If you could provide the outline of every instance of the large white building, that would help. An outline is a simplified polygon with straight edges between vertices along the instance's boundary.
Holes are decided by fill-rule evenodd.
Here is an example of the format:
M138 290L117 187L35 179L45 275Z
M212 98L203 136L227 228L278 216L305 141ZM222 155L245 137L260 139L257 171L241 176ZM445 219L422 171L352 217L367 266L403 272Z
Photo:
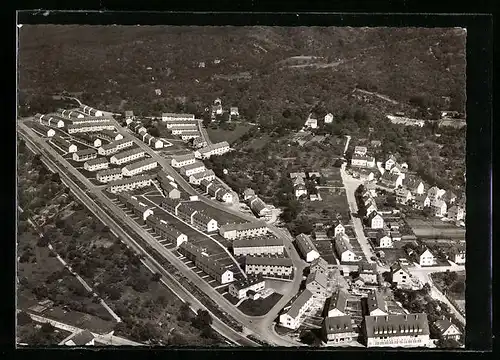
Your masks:
M196 161L195 155L191 153L183 155L173 156L171 162L171 166L175 168L179 168L183 167L187 165L194 164Z
M107 159L108 158L102 157L101 158L97 158L90 160L89 160L84 163L84 169L88 171L95 171L99 170L106 169L109 167L109 163Z
M313 294L309 290L305 289L292 303L291 305L284 308L285 312L280 315L279 320L280 325L287 328L295 330L299 327L302 322L304 313L311 308L315 301Z
M243 238L247 238L254 237L263 236L267 234L269 230L265 222L261 221L256 222L251 222L230 224L226 224L221 226L219 230L220 235L227 239L232 240Z
M122 169L122 174L125 176L133 176L152 169L156 168L158 165L157 161L151 158L147 158L127 165Z
M296 243L299 250L302 255L307 262L311 262L316 259L320 257L320 255L316 247L312 242L310 236L303 234L299 234L296 238Z
M242 239L238 239L234 240L232 245L235 256L260 255L277 254L284 254L284 245L282 240L274 236L261 236L255 237Z
M123 179L123 177L122 170L118 168L110 168L112 169L107 169L99 171L96 174L96 178L99 182L103 183L107 183L109 182Z
M228 143L229 142L224 141L222 142L216 143L197 150L195 152L195 157L201 159L205 159L209 158L214 155L221 155L229 151L230 151L230 147Z
M191 121L195 119L195 115L194 114L176 113L162 113L162 121Z
M165 121L165 126L166 124L167 129L178 128L185 128L196 129L198 124L198 120L167 120L169 121Z
M215 179L215 173L210 169L205 171L191 175L189 178L189 182L192 184L196 185L200 185L203 180L211 181Z
M104 121L100 121L100 122L89 123L73 124L68 124L67 126L67 130L69 134L84 132L96 132L101 131L106 129L109 130L114 130L115 128L113 124L109 122Z
M183 126L173 125L175 126L170 126L169 130L171 131L172 135L182 135L182 134L187 132L187 133L195 131L198 129L197 124L183 124Z
M145 157L145 151L139 148L134 148L136 149L132 149L118 153L114 155L110 158L110 163L119 165L127 162L139 159Z
M200 161L195 161L195 162L184 166L180 168L180 173L185 176L190 177L192 175L206 171L205 165Z
M364 333L367 347L426 347L429 343L429 330L427 314L423 313L416 314L396 315L395 314L375 316L365 316L364 327Z
M258 276L249 276L248 279L244 279L237 282L231 283L228 288L229 294L238 299L242 299L246 297L248 292L251 291L257 292L261 291L265 289L265 281L262 276L256 275Z

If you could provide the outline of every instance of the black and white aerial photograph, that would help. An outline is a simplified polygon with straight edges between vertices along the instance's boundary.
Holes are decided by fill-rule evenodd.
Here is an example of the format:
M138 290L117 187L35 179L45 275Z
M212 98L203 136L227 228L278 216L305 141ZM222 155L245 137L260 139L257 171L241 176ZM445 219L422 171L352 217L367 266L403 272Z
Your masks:
M17 147L16 346L65 348L137 346L208 348L255 347L291 347L370 350L376 348L465 349L466 231L466 27L190 26L66 25L28 24L17 27Z

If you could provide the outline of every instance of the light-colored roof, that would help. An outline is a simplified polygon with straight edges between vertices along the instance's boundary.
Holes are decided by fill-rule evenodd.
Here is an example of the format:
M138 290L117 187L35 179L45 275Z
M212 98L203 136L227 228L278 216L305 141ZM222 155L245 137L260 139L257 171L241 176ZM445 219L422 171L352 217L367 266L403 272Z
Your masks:
M174 156L173 155L172 160L174 160L178 162L183 162L183 161L195 159L195 157L193 153L190 153L181 155Z
M215 174L213 170L209 169L208 170L191 175L192 176L196 179L202 179L206 177L214 176Z
M140 148L136 148L132 149L117 153L112 156L118 159L116 160L125 158L141 153L145 153L143 152L145 151Z
M221 232L232 231L234 230L239 231L243 231L252 229L256 229L260 228L267 227L266 223L262 221L257 221L255 222L238 223L230 224L226 224L221 226L220 228Z
M100 177L104 176L120 174L122 173L122 170L119 168L109 168L111 169L106 169L99 171L96 173L96 177Z
M129 184L142 181L151 180L152 178L151 176L147 175L136 175L138 176L133 176L129 178L126 178L110 182L108 185L108 187L116 186L120 185Z
M156 163L157 165L157 161L155 159L151 158L147 158L136 162L134 162L125 166L124 169L126 169L129 171L130 171Z
M193 118L193 120L195 116L194 114L180 113L162 113L162 117L166 117L181 118Z
M90 165L95 165L99 164L108 163L108 159L104 157L100 157L86 161L87 164Z
M312 251L314 251L318 252L317 248L315 246L312 242L310 236L304 234L300 234L296 236L296 241L299 248L304 255L308 254Z
M195 169L203 167L205 167L204 163L200 161L196 161L193 163L189 164L182 167L182 169L187 170Z
M116 141L110 142L112 143L102 145L101 147L105 150L113 149L120 145L133 142L131 139L127 139L125 138Z
M198 150L201 153L207 153L214 150L225 147L229 147L229 143L226 141L222 141L224 142L221 142L209 145Z

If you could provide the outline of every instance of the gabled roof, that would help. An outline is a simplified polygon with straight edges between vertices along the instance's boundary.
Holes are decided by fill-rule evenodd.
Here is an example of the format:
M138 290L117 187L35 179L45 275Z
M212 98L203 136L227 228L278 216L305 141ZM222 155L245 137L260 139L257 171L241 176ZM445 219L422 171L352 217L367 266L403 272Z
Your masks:
M198 168L205 167L204 163L200 161L195 161L195 162L184 166L180 169L189 170L196 169Z
M322 269L322 270L326 272L328 270L329 266L328 262L321 257L318 257L318 258L312 261L310 267L311 268L315 267L314 268L318 267Z
M375 211L373 211L373 213L372 211L368 217L368 220L371 221L372 221L374 217L378 216L383 217Z
M363 261L358 265L359 271L359 273L376 273L377 269L377 264L375 263L369 263L365 261Z
M120 174L122 173L122 170L119 168L109 168L97 172L96 175L96 177L100 177L104 176ZM90 162L89 160L88 162Z
M389 173L391 172L387 171L382 175L381 179L387 181L395 183L399 177L399 175L397 174Z
M237 248L258 247L279 246L283 246L283 240L274 236L257 236L259 237L254 237L247 239L238 239L233 241L233 248Z
M83 156L88 155L95 154L98 152L94 149L89 148L89 149L80 150L75 153L79 156Z
M328 281L327 282L327 277L325 273L320 271L316 271L309 274L306 280L306 286L313 282L315 282L319 285L324 289L326 290Z
M279 266L292 267L293 263L291 259L289 258L264 257L254 256L247 256L245 259L245 263L248 265L260 265Z
M403 265L398 261L393 264L392 264L390 268L391 272L392 273L393 273L397 272L401 270L408 274L409 274L409 271L407 267Z
M68 341L71 340L77 345L82 346L87 344L93 340L94 339L94 335L89 331L88 330L84 330L69 339Z
M243 193L245 197L246 196L253 196L255 195L255 191L253 189L249 188L245 189Z
M239 290L244 289L245 289L260 282L265 281L261 274L257 274L259 275L249 275L246 279L242 279L238 281L232 283L231 286L232 286Z
M154 159L152 158L148 158L135 162L134 162L123 167L129 171L130 171L153 164L158 162Z
M265 227L267 227L266 223L263 221L257 221L253 222L239 223L230 224L226 224L221 226L220 229L222 232L235 230L238 231L243 231L253 229L257 229Z
M109 183L108 182L108 187L112 187L113 186L129 184L144 181L150 180L153 178L149 175L137 175L129 178L125 178L120 180L116 180Z
M438 328L438 330L442 333L446 332L449 328L453 326L460 332L460 331L450 320L446 319L441 319L436 321L435 321L434 325Z
M335 292L331 295L329 306L329 310L333 310L336 309L344 313L347 305L348 294L344 291L344 290L340 289Z
M108 162L107 158L103 157L98 157L100 158L97 158L86 161L87 164L91 166L94 165L106 163L108 163Z
M304 254L306 254L312 251L314 251L318 252L317 248L315 246L312 242L310 236L304 234L300 234L296 236L296 241L299 248Z
M290 308L286 312L290 317L295 318L297 317L299 313L302 308L309 300L313 295L309 290L305 289L292 303Z
M369 294L367 298L368 312L370 313L373 311L378 309L387 312L387 306L385 301L381 293L377 291L373 290L369 293Z
M365 316L366 337L371 338L379 336L397 337L402 336L429 335L429 330L427 316L425 313L416 313L418 314L397 315Z
M350 332L354 331L352 326L351 315L343 315L345 316L329 317L324 318L324 327L327 334L337 334Z
M187 154L174 156L173 155L172 160L176 160L178 162L182 162L187 160L191 160L195 159L195 157L193 153L189 153Z
M113 157L115 157L115 159L121 159L129 157L136 154L143 153L145 151L140 148L134 148L129 150L128 150L114 154Z

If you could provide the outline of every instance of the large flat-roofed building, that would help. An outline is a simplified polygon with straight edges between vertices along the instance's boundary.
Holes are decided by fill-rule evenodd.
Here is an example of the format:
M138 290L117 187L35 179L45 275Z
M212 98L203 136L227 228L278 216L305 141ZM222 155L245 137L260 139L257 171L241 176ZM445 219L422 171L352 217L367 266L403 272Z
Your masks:
M324 319L322 329L323 337L327 344L332 345L336 344L340 345L352 342L357 339L358 335L353 328L352 324L352 320L350 315L343 315L345 316L332 317L328 317Z
M145 187L151 185L152 180L152 176L142 175L132 177L128 178L114 181L111 182L107 188L110 192L114 193L118 193L120 192L133 190L139 188Z
M173 156L171 162L171 166L175 168L179 168L183 167L187 165L194 164L196 161L194 154L191 153L183 155Z
M194 114L180 113L162 113L162 121L191 121L195 119L195 115Z
M122 172L124 176L133 176L152 169L156 168L158 165L157 161L151 158L147 158L127 165L123 167Z
M101 157L100 158L96 158L91 160L86 161L84 164L84 169L88 171L96 171L106 169L109 167L109 163L106 157Z
M168 223L166 221L162 220L156 216L152 215L153 216L148 216L146 220L146 224L152 227L156 234L160 235L162 238L166 239L171 242L177 247L188 240L187 234L184 234Z
M427 314L423 313L415 313L417 314L395 315L365 316L364 327L364 335L367 347L426 347L429 343L429 330Z
M183 175L188 177L194 174L204 172L206 169L204 164L200 161L196 161L196 162L184 166L180 168L180 173Z
M89 135L84 133L78 133L80 134L73 135L73 139L84 144L88 146L99 148L102 144L102 140L97 137L93 134Z
M127 148L133 146L133 141L130 139L122 139L120 140L114 141L108 144L105 144L100 147L99 146L98 152L100 155L107 156L117 153L119 151Z
M209 158L214 155L221 155L231 150L228 142L224 141L222 142L221 142L209 145L194 152L196 157L201 159L205 159Z
M251 256L247 256L245 260L245 272L248 274L260 274L264 276L290 276L293 272L293 261L289 258L261 257Z
M313 294L309 290L305 289L300 294L291 304L291 305L284 308L285 312L280 315L279 320L280 325L287 328L295 330L295 329L299 328L303 316L306 311L309 310L314 303Z
M89 123L73 124L68 124L67 126L67 130L69 134L84 132L96 132L101 131L106 129L109 130L114 130L115 128L113 124L109 122L104 121L100 121L98 122Z
M85 149L73 153L73 160L76 161L80 162L89 160L97 158L97 151L94 149Z
M266 223L262 221L257 221L255 222L240 223L228 224L222 225L219 230L220 235L227 239L231 240L243 238L252 237L262 236L267 234L269 229Z
M221 284L225 284L230 283L234 281L234 273L230 270L223 264L212 257L208 254L202 251L196 260L196 266L200 268L204 272L212 277Z
M36 114L34 117L35 121L36 121L41 124L48 126L59 128L63 128L66 124L62 119L53 117L48 115Z
M117 168L109 168L97 172L96 174L96 178L99 182L104 183L109 183L109 182L123 179L123 177L122 170Z
M135 148L133 149L127 150L116 154L111 157L110 159L110 163L119 165L127 162L139 159L145 157L145 151L139 148Z
M51 142L62 150L68 153L74 153L78 151L78 149L77 145L72 143L65 139L59 136L55 136L51 138Z
M260 275L255 275L253 276L248 276L248 278L230 284L229 289L229 294L239 299L242 299L246 297L248 291L252 291L257 292L261 291L265 289L265 282L264 278Z
M284 245L282 240L274 236L262 236L245 239L240 239L234 240L232 244L235 256L257 255L278 254L283 254L284 250Z
M192 184L196 185L200 185L203 180L211 181L215 179L215 174L213 170L209 169L210 170L205 170L205 171L194 174L189 177L189 182Z
M296 237L296 241L297 247L304 258L307 262L311 262L316 259L320 257L320 255L317 249L313 243L312 242L311 237L304 234L300 234Z
M55 130L47 126L37 122L33 122L30 126L32 129L33 130L45 137L51 137L55 136L56 133Z

